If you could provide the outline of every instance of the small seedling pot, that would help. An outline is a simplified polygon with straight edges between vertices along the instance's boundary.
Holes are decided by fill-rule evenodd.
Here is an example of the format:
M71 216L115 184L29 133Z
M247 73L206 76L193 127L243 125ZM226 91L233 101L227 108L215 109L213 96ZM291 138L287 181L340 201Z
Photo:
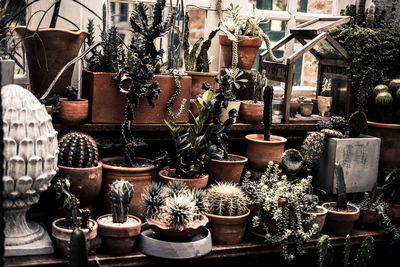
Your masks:
M245 164L248 160L246 157L238 155L232 154L228 154L228 159L212 159L208 161L206 165L207 171L209 175L209 184L213 184L217 182L224 182L224 181L233 183L238 184L240 180L243 170Z
M76 125L84 123L87 120L88 116L88 106L89 108L88 100L84 99L78 99L75 101L70 101L69 102L67 98L60 98L59 100L60 104L60 108L58 114L58 119L65 124L72 125Z

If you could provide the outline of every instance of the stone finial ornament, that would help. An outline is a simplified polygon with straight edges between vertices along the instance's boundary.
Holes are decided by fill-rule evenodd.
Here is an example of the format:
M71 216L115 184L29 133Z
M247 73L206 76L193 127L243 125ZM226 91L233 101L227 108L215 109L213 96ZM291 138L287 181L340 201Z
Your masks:
M53 253L53 246L47 233L40 225L26 220L26 213L32 205L38 202L40 193L46 190L57 171L58 148L57 133L53 127L51 118L44 107L31 92L18 85L11 84L2 87L1 92L2 99L4 158L3 166L4 170L3 177L3 202L5 221L5 256L29 255L46 254Z

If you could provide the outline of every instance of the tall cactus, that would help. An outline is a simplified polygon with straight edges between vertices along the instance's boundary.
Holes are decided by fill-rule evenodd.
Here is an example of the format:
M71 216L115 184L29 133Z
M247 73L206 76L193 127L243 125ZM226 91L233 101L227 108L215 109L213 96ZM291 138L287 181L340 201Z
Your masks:
M347 206L346 187L343 170L342 166L338 163L335 163L335 170L337 182L337 191L338 195L336 203L336 207L344 210L348 207Z
M86 134L78 132L72 132L63 136L59 141L59 154L58 158L60 166L79 168L88 168L97 166L98 162L98 149L96 144L93 138Z
M264 90L263 98L264 102L263 120L264 126L264 140L269 142L271 134L272 114L272 109L273 91L273 87L269 85L267 85Z
M374 238L371 236L367 236L363 242L359 250L355 260L354 267L368 267L371 259L374 247Z
M123 223L127 221L129 206L131 200L133 196L134 192L133 186L127 181L122 180L118 180L111 185L109 194L111 205L112 215L114 223Z
M100 266L99 262L97 260L93 260L89 261L88 258L88 253L86 243L86 239L83 231L79 228L75 228L71 235L70 242L70 249L69 266L72 267L91 267Z
M350 235L347 235L345 241L345 248L343 254L344 254L343 261L343 267L348 267L349 265L350 249L351 242L350 239Z
M319 240L317 246L317 251L318 255L317 257L318 263L318 267L331 267L333 262L333 255L334 251L329 241L329 236L327 235L323 235Z

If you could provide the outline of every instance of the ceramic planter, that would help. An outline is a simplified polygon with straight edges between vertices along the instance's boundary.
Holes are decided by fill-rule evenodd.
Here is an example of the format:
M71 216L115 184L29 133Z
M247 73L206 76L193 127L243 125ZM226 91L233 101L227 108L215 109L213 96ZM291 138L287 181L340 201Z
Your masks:
M332 209L336 206L336 202L326 202L321 206L325 207L328 211L326 219L326 223L328 224L330 230L334 235L345 236L351 233L355 222L359 219L360 210L356 205L348 203L348 211L337 211Z
M14 30L22 40L25 49L29 71L30 88L34 95L38 95L42 96L59 72L66 64L77 56L84 41L88 34L87 32L79 30L77 31L71 31L63 29L45 28L31 28L24 26L17 26ZM65 87L70 85L74 67L72 64L61 76L53 88L51 92L65 98ZM35 34L38 36L33 36Z
M387 202L388 206L388 214L391 220L393 221L400 222L400 204L397 203Z
M141 197L147 187L155 177L156 169L154 165L150 163L146 166L134 167L126 167L123 157L111 157L109 158L104 158L101 160L103 168L103 177L102 194L105 212L109 213L111 212L110 201L108 196L109 188L114 181L123 179L123 180L128 181L133 185L134 191L134 195L129 205L129 214L137 216L140 218L144 218L144 204ZM143 158L136 157L137 163L151 162L150 160Z
M372 229L377 228L379 221L379 215L377 210L375 209L370 210L368 209L360 209L360 213L358 223L361 229Z
M82 97L89 100L89 115L92 123L123 123L125 116L126 97L125 94L121 93L116 83L112 78L115 73L96 72L92 72L84 68L82 75ZM127 81L123 86L127 91L130 85Z
M262 38L258 37L243 36L239 36L238 51L238 63L237 67L240 69L245 69L247 70L251 69L257 56L260 47L262 43ZM232 41L224 34L219 36L219 40L221 47L221 58L222 56L223 67L230 68L232 67Z
M69 256L70 244L70 240L73 229L62 228L62 223L64 218L53 221L52 226L52 234L54 238L54 244L57 252L67 257ZM82 229L86 239L86 243L87 251L90 251L91 246L90 243L97 235L98 226L95 220L89 219L89 223L93 230L86 229Z
M70 182L71 186L70 188L72 193L80 200L80 204L82 208L88 208L90 209L100 193L102 182L102 166L100 161L97 166L89 168L77 168L61 166L59 164L59 170L56 177L62 178L69 177Z
M310 231L312 228L313 224L317 224L318 226L317 231L315 235L316 236L320 235L320 234L325 223L326 218L328 211L325 207L316 205L316 211L304 211L303 214L308 215L315 215L316 217L308 224L304 226L304 228L305 232Z
M339 162L343 167L346 186L346 192L350 193L372 191L377 183L378 168L380 145L380 138L362 135L360 137L354 138L328 138L326 148L327 148L317 167L317 176L314 178L315 186L329 193L336 194L336 175L334 172L334 166L335 162Z
M98 227L98 231L101 236L102 243L108 252L112 255L123 255L132 252L133 248L136 238L140 233L141 229L141 220L137 217L128 214L128 220L124 223L113 223L112 221L113 219L111 214L107 214L102 216L97 219Z
M232 109L236 109L238 114L240 109L241 103L240 101L230 101L228 104L227 108L222 108L221 110L220 119L221 123L224 123L229 117L229 113ZM236 118L234 118L234 123L236 122Z
M284 151L284 147L287 139L283 137L271 135L270 141L264 141L264 136L261 134L250 134L245 136L246 142L247 143L246 150L246 155L249 161L250 167L252 170L259 171L265 171L269 161L272 161L279 164L281 162L281 158Z
M247 222L250 217L250 210L248 209L247 213L243 215L239 216L220 216L212 214L206 213L207 218L208 216L209 222L208 227L211 233L213 241L218 244L227 245L231 245L240 243L243 239L245 233Z
M224 182L224 181L233 183L238 184L240 180L243 170L245 164L248 160L246 157L238 155L232 154L227 155L232 159L223 160L212 159L207 162L206 166L207 172L209 175L209 183L214 184L218 182Z
M300 111L301 115L307 117L311 116L313 109L314 104L311 102L301 102L300 105Z
M240 113L240 118L246 122L251 123L261 123L263 120L263 113L264 107L263 102L258 101L260 102L255 103L252 101L242 101L240 106L240 110L239 115Z
M0 88L8 84L13 84L14 82L14 70L15 62L12 60L5 60L1 59L0 62Z
M188 122L189 116L190 91L191 87L192 81L191 77L187 76L183 76L179 78L181 82L181 92L175 103L172 108L173 113L178 113L180 107L183 99L187 99L186 100L183 111L180 117L175 119L170 116L167 111L167 104L168 100L172 97L176 90L176 86L174 78L172 75L156 75L155 80L160 84L161 92L157 100L154 100L155 107L153 108L149 106L148 101L144 98L140 100L140 102L135 111L134 118L134 123L159 123L163 124L167 121L171 121L180 123L184 123Z
M318 107L319 115L324 116L329 116L332 104L332 97L318 96L317 101L318 99Z
M160 180L162 183L167 185L171 182L175 180L177 180L181 181L187 185L189 189L197 188L201 189L206 187L208 182L209 176L208 174L201 175L203 176L199 178L192 178L184 179L172 177L170 176L170 172L175 173L176 169L169 169L167 170L163 170L159 171L158 176Z
M59 101L60 104L60 108L58 114L58 119L65 124L71 125L75 125L83 123L87 120L88 114L88 100L84 99L78 99L75 101L68 101L67 98L60 98Z
M216 85L215 79L218 75L220 73L216 72L196 72L186 71L185 73L192 78L192 83L190 97L192 99L197 99L197 97L202 95L202 94L206 91L201 88L203 83L206 82L209 84L211 89L215 89L215 85Z

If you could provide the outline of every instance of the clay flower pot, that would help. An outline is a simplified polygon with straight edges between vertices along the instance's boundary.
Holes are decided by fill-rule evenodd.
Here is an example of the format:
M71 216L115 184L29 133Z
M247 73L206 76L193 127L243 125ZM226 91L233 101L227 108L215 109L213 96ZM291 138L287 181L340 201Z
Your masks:
M318 224L318 228L316 233L315 236L321 235L320 234L325 223L325 221L328 211L325 207L317 205L316 207L316 211L303 211L303 214L308 215L316 215L315 219L314 219L307 225L305 225L304 230L306 231L310 231L312 228L313 224Z
M88 109L89 107L88 100L84 99L78 99L75 101L70 101L69 102L67 98L60 98L59 100L60 106L60 108L58 114L58 119L65 124L74 125L80 124L86 121L88 116Z
M236 244L240 243L243 239L245 233L247 221L249 220L250 216L250 210L248 209L247 213L243 215L239 216L220 216L212 214L206 213L207 218L208 216L209 222L208 227L212 235L212 238L215 243L225 245L229 245Z
M311 116L313 109L314 104L311 102L301 102L300 105L300 111L301 115L307 117Z
M155 165L153 165L149 159L136 157L136 161L140 164L148 162L144 165L138 165L138 167L126 167L123 157L110 157L101 159L103 170L103 187L102 193L105 212L111 213L110 201L108 196L109 188L114 181L123 179L123 180L128 181L133 185L134 191L134 195L129 205L129 214L137 216L140 218L144 218L144 204L141 196L147 187L155 177L156 171Z
M97 166L89 168L79 168L67 167L58 165L59 170L56 177L62 178L69 177L70 182L71 186L71 192L76 195L80 202L81 207L91 209L91 207L100 193L102 182L102 164L99 162Z
M186 74L192 78L192 83L190 97L191 99L195 99L200 95L201 95L206 91L202 89L201 88L203 83L206 82L208 83L211 89L215 89L215 83L216 85L215 79L218 75L220 73L216 72L197 72L185 71Z
M159 238L166 240L183 240L181 241L187 240L195 236L200 233L203 227L207 224L209 220L205 215L201 215L201 219L194 222L190 222L183 230L176 229L156 220L149 218L145 218L150 227L155 233Z
M229 113L232 109L236 109L238 114L240 109L241 103L240 101L230 101L228 104L227 108L223 108L221 109L221 113L219 118L220 118L221 123L224 123L229 117ZM234 124L236 121L236 116L234 119Z
M137 217L130 215L129 214L126 223L113 223L113 218L111 214L107 214L102 216L97 219L98 227L98 231L102 239L102 243L108 252L113 255L123 255L132 252L133 248L136 238L140 233L141 229L141 220Z
M284 147L287 139L279 136L271 135L270 141L264 141L264 136L261 134L250 134L245 136L246 141L247 145L246 150L246 155L249 160L249 163L252 170L259 171L265 171L269 161L280 164L282 155L284 151Z
M259 37L243 36L239 36L238 51L238 63L237 67L240 69L244 69L248 70L251 69L258 54L258 51L261 45L263 40ZM232 41L224 34L219 36L219 40L221 47L221 54L223 62L223 67L228 68L232 68Z
M332 102L333 97L318 96L317 100L318 106L319 115L324 116L329 116L331 108Z
M212 159L208 161L206 165L207 172L209 175L209 180L211 185L217 182L222 182L224 181L233 183L238 184L240 180L244 166L248 160L246 157L234 154L228 154L228 159Z
M393 221L400 222L400 204L396 203L387 202L388 206L388 214L389 218Z
M351 233L355 222L359 219L360 210L356 205L348 203L347 206L348 206L346 211L339 211L335 210L336 202L325 202L322 206L329 210L328 211L326 221L328 226L331 231L334 235L344 236Z
M368 209L360 209L360 212L359 219L358 223L361 229L372 229L377 228L379 221L379 215L377 210L375 209L370 210Z
M249 123L261 123L263 120L263 111L264 107L263 102L258 101L260 102L255 103L252 101L242 101L240 107L240 111L239 113L242 120Z
M62 223L65 219L63 218L53 221L52 226L52 235L54 238L54 243L56 250L62 255L68 257L70 248L70 240L73 229L65 228L62 227ZM98 225L95 220L89 219L89 224L92 228L92 230L87 229L83 228L82 230L84 234L86 239L86 243L87 251L90 251L91 245L90 246L91 241L97 236Z
M187 185L189 189L197 188L201 189L206 187L208 182L209 176L208 174L204 174L199 178L186 178L188 179L176 178L172 176L175 174L176 169L165 169L167 170L163 170L159 171L158 176L161 182L167 185L171 182L175 180L177 180L181 181Z

